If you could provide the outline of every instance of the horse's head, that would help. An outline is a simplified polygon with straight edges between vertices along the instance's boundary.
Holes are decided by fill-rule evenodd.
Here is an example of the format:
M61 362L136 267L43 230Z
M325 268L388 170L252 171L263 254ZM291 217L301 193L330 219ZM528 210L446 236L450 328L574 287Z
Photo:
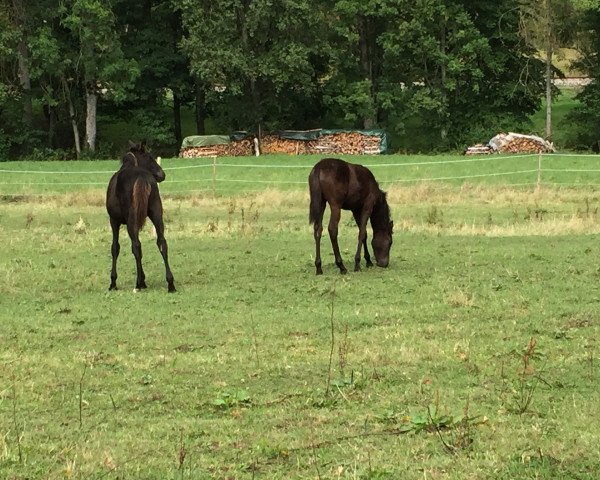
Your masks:
M145 143L137 144L129 141L130 149L125 155L122 160L123 165L136 166L144 169L151 173L157 182L161 182L165 179L166 175L164 171L158 163L156 157L147 148Z
M389 254L393 241L392 237L393 231L393 221L390 221L387 228L377 231L373 233L372 245L377 265L381 267L387 267L389 263Z
M375 207L371 220L373 228L373 233L372 246L377 265L384 268L388 266L389 262L389 254L393 241L392 237L393 233L393 222L390 217L390 212L385 193L381 191L381 196Z

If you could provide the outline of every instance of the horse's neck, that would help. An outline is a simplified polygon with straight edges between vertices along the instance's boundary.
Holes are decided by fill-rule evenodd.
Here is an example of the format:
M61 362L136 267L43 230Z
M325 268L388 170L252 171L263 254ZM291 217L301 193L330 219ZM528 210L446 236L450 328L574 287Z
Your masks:
M390 211L385 198L382 194L374 204L370 220L373 228L378 230L385 228L386 224L389 220L389 213L387 214L385 213Z

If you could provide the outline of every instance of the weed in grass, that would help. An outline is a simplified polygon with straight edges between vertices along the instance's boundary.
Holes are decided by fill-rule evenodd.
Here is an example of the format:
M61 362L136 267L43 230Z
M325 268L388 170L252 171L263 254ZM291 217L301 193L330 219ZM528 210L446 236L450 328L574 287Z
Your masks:
M508 401L506 405L507 410L518 415L522 415L530 410L537 387L542 379L541 375L532 362L542 358L542 354L537 349L537 340L532 336L526 347L520 352L513 351L511 356L516 357L520 364L516 371L516 377L504 377L503 380L507 385L510 390Z
M333 358L335 343L335 335L334 312L336 292L336 281L334 280L333 284L330 290L330 296L331 300L330 307L330 351L328 367L327 376L327 382L326 387L325 396L328 397L330 393L332 376L332 368Z
M86 234L88 225L87 224L81 216L80 216L78 221L75 225L73 229L75 233L80 234Z
M426 433L435 433L447 453L456 454L461 451L469 451L474 441L474 434L473 427L487 424L487 417L471 416L470 411L470 400L467 400L461 414L455 415L444 413L446 409L440 406L440 398L439 391L436 391L433 403L428 405L424 412L409 415L392 411L380 416L379 420L386 424L395 426L390 430L399 433L411 433L415 434Z
M236 203L235 199L231 198L228 203L227 213L228 217L227 226L228 231L231 231L233 223L233 216L236 210Z
M82 428L83 424L83 408L84 404L83 393L83 383L84 379L87 369L88 366L86 362L86 364L84 364L84 368L81 376L79 380L79 393L78 397L79 415L79 425L80 429Z
M590 200L587 196L584 201L585 205L584 209L577 208L577 217L583 219L590 219L597 220L598 216L598 207L592 208L590 204Z
M544 220L544 216L550 212L547 209L540 207L537 205L532 209L531 207L527 207L527 212L524 218L527 221L536 221L541 222Z
M451 292L446 295L446 301L451 307L456 308L473 308L475 304L474 293L466 292L458 288Z
M342 336L339 342L338 349L338 361L339 371L342 379L346 379L345 371L348 361L349 344L348 337L348 324L349 323L345 322L343 328Z
M443 226L443 213L438 207L434 205L429 208L426 215L425 219L427 224L431 226Z
M23 464L23 452L22 443L23 431L22 427L19 422L18 417L18 401L16 387L16 380L13 376L12 389L12 419L15 438L15 442L17 447L18 458L19 464Z
M181 480L184 478L184 465L187 455L188 451L185 445L183 431L180 434L180 439L177 454L177 460L178 462L177 469L179 472Z
M222 410L229 410L235 408L243 407L247 407L251 405L251 398L247 391L243 389L239 389L232 391L227 391L221 392L219 396L212 401L212 405L217 409Z

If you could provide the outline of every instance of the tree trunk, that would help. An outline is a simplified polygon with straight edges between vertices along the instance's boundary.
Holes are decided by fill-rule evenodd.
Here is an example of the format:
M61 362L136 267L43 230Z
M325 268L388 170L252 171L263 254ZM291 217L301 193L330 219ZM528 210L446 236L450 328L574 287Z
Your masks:
M25 13L22 0L13 0L13 7L17 26L20 32L20 37L17 45L18 59L18 75L21 88L23 92L23 120L29 127L33 127L33 113L32 102L31 83L29 67L30 62L25 29Z
M68 105L70 119L73 132L76 155L77 159L79 159L81 155L80 137L79 130L75 114L74 106L71 98L70 91L68 84L64 77L61 79L65 97Z
M374 109L375 102L373 96L373 70L370 45L370 36L368 19L364 16L360 15L358 19L359 47L360 55L360 63L364 79L369 81L370 89L369 93L371 108ZM363 127L366 129L371 129L375 124L375 119L373 113L367 114L363 117Z
M252 54L250 46L249 37L246 22L246 14L250 6L251 0L244 0L238 8L237 12L238 30L244 51L248 58L252 58ZM262 114L259 89L256 80L255 72L251 71L249 74L249 84L255 123L258 133L260 143L262 127Z
M96 146L97 124L96 125L97 115L97 94L92 91L86 91L86 148L91 152L95 152Z
M446 27L442 22L440 36L440 47L443 58L440 67L441 92L444 105L444 110L442 113L442 123L440 133L442 141L446 140L448 132L447 118L447 99L446 84L447 80L446 53L447 48L446 39Z
M205 135L205 118L206 114L205 95L204 89L199 80L196 82L195 101L195 111L196 127L196 131L198 135Z
M178 146L180 146L182 140L181 117L181 100L179 96L176 92L173 92L173 113L174 129L175 139Z
M546 139L551 141L552 135L552 61L553 53L552 48L548 48L546 52L546 114L545 137Z
M551 141L552 135L552 68L553 50L552 27L551 9L550 0L545 0L546 26L546 57L545 61L546 65L546 114L545 137L546 139Z
M44 112L47 122L48 127L47 134L48 148L56 148L56 127L57 121L56 108L51 105L43 105Z

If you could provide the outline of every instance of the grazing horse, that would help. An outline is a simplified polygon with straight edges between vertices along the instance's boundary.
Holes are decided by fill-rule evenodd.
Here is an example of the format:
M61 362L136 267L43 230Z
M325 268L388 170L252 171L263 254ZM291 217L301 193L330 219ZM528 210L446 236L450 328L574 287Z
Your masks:
M132 244L132 251L135 258L137 271L136 284L136 290L147 288L141 261L142 255L139 233L148 217L154 225L157 236L157 244L164 261L169 292L175 292L174 279L168 263L168 249L164 234L163 209L158 187L158 183L165 179L165 174L153 154L147 151L145 144L138 145L130 142L130 150L122 157L120 169L112 177L108 186L106 202L106 206L110 219L113 237L111 250L112 256L111 280L109 291L117 288L116 282L117 278L116 264L120 249L119 240L119 232L121 225L126 225Z
M315 266L317 275L322 274L320 243L323 227L322 223L326 203L329 203L331 213L328 229L335 257L335 262L343 275L347 272L341 257L337 238L341 209L351 210L359 229L357 250L355 256L355 271L360 271L361 249L364 245L364 256L367 268L373 266L367 247L367 222L370 218L373 234L372 245L377 265L381 267L387 267L389 263L389 253L392 243L393 223L390 219L390 212L385 192L381 191L371 171L362 165L352 164L339 159L326 158L319 161L312 169L308 178L310 194L310 207L309 220L314 226L314 235L316 246Z

